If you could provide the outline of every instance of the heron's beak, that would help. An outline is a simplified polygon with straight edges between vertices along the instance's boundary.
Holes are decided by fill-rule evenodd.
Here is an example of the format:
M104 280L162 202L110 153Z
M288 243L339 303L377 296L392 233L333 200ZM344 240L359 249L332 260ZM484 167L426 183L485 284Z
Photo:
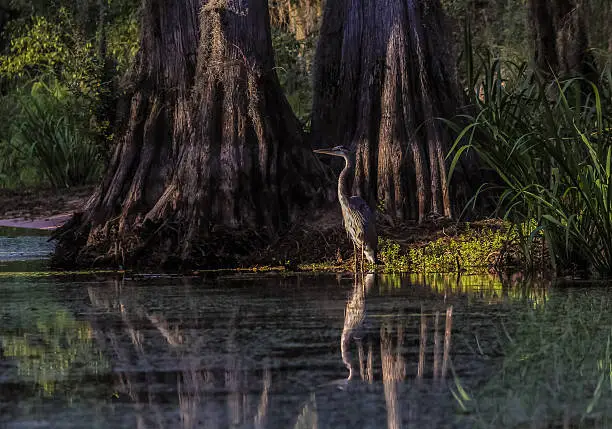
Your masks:
M329 149L316 149L312 151L315 153L321 154L336 155L336 154L333 150Z

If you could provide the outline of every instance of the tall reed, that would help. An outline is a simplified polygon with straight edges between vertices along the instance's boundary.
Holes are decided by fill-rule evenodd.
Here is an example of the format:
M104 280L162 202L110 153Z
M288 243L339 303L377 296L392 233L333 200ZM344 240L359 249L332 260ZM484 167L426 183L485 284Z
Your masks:
M528 261L535 239L543 236L553 266L559 273L574 269L586 269L591 275L612 276L612 189L611 184L612 154L612 76L609 70L603 72L597 84L578 78L546 80L523 64L505 63L486 54L473 61L474 55L468 51L467 72L471 101L470 112L448 123L458 132L451 153L451 174L461 156L468 151L475 150L486 167L491 168L499 178L499 182L486 184L488 188L496 190L499 214L513 222L523 237Z
M103 164L100 148L95 135L89 128L87 107L74 98L67 90L59 85L49 85L39 82L34 84L30 92L18 95L19 114L14 120L13 132L8 144L38 171L42 174L48 184L54 187L69 187L91 182L98 178Z

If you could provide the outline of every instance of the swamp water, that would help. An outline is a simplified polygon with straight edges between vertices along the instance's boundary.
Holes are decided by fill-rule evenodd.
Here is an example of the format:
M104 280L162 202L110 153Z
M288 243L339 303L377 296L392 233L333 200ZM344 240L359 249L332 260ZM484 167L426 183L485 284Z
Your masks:
M54 244L49 238L50 231L19 228L5 227L0 226L0 272L2 268L9 261L39 260L47 257L53 252Z
M319 428L612 427L612 363L611 358L612 296L605 287L547 287L489 277L364 275L356 278L350 274L230 275L195 277L46 274L23 272L23 263L10 262L0 271L0 428Z

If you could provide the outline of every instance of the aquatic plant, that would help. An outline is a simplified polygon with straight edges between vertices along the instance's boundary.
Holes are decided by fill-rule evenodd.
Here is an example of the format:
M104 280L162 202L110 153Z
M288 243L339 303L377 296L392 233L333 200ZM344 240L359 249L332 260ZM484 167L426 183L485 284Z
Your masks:
M552 265L559 273L580 270L603 276L612 275L612 75L609 70L601 74L598 84L579 78L546 80L523 64L503 62L488 55L481 55L479 69L469 69L470 87L479 89L471 94L472 110L449 124L457 131L457 138L451 152L451 174L460 158L469 151L476 151L485 166L494 171L499 179L484 186L471 200L472 205L483 195L497 197L497 214L512 222L525 250L526 262L533 261L531 254L540 240L544 241Z
M379 249L379 257L382 262L384 262L384 271L389 273L408 272L411 266L411 262L409 256L401 251L400 245L396 242L390 239L379 237L379 241L378 245Z

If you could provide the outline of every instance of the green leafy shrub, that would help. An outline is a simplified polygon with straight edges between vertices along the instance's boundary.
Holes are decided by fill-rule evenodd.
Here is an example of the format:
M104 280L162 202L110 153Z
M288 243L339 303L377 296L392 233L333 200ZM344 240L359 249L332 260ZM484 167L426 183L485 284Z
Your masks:
M33 79L40 80L43 75L47 79L54 79L61 82L76 94L96 99L105 88L100 83L101 64L94 54L92 42L87 40L74 23L70 15L65 9L61 9L56 21L51 21L42 16L34 16L28 21L19 20L9 23L7 32L11 33L10 51L5 55L0 56L0 76L20 87Z
M88 123L90 117L87 107L87 100L76 97L65 88L56 83L49 85L39 82L32 85L31 90L27 93L22 92L12 95L12 99L18 107L11 119L12 126L4 131L4 135L0 143L0 153L5 154L0 164L0 183L7 185L24 183L32 185L49 184L55 187L67 187L89 183L99 178L103 162L96 134L91 132Z
M110 26L108 30L108 51L116 63L117 73L121 75L126 71L137 53L139 46L139 29L137 17L135 13L120 15Z
M524 247L529 251L537 238L543 235L553 265L560 271L580 268L604 276L612 275L612 176L612 78L609 72L603 74L599 83L595 84L578 78L547 82L523 65L506 63L483 56L479 70L472 73L481 88L479 94L472 94L474 113L459 118L454 124L458 134L452 153L451 171L462 154L469 150L475 150L486 165L498 174L501 184L491 186L499 191L498 212L516 225L534 227L521 235L526 241Z
M88 2L76 4L66 1L52 2L42 0L13 2L11 6L15 13L5 27L3 36L8 43L0 58L0 115L4 120L0 125L0 186L8 187L45 185L70 186L95 180L98 176L108 149L104 144L112 138L111 124L118 95L116 84L120 75L126 72L138 48L138 0L122 0L110 2Z
M273 29L272 34L272 40L277 68L277 73L280 83L291 106L298 119L306 126L309 124L312 104L312 88L311 71L315 48L315 35L311 36L303 40L297 40L293 34L287 31L280 29Z

